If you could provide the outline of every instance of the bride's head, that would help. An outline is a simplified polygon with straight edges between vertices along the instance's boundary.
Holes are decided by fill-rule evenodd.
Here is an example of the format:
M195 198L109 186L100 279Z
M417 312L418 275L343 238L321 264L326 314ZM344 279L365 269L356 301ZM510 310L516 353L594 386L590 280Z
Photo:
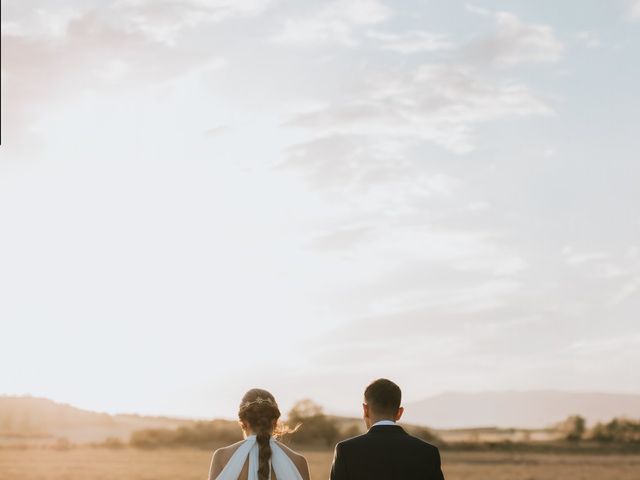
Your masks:
M274 397L271 393L265 390L256 388L246 392L241 401L238 414L241 426L246 435L254 434L258 436L264 435L271 436L275 429L280 416L280 412Z
M258 476L260 480L267 480L269 477L269 462L271 455L270 439L275 430L280 416L280 412L274 397L270 392L262 389L251 389L244 395L240 404L238 415L242 429L245 435L255 434L259 447L259 461Z

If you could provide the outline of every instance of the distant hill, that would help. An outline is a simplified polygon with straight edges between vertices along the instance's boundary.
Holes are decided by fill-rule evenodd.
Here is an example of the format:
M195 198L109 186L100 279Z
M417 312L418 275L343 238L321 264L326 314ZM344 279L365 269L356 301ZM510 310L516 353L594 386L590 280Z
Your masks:
M405 413L403 420L436 428L457 428L490 426L501 427L540 428L551 425L573 414L578 414L586 418L589 425L599 421L608 421L614 417L625 416L640 419L640 395L597 393L580 393L556 391L506 391L504 392L458 393L445 393L405 405Z
M405 405L405 413L401 422L409 429L422 425L437 429L437 434L447 441L467 440L471 438L496 439L513 438L513 431L489 429L480 430L476 427L496 427L504 429L540 429L554 424L573 414L583 415L591 425L597 421L608 421L614 417L625 416L640 419L640 395L593 393L576 393L553 391L526 391L517 392L446 393ZM24 396L0 396L0 445L9 443L32 444L54 443L58 438L65 438L74 443L100 442L112 437L128 442L132 432L148 429L175 429L182 426L195 427L198 420L125 414L113 415L85 410L43 398ZM361 418L332 417L342 432L349 432L349 436L361 433L364 427ZM536 435L543 439L549 436L544 432L527 432L528 438L535 439ZM237 428L237 422L226 420L218 420L231 430Z
M133 431L150 428L176 428L180 426L193 424L195 420L133 415L114 415L89 411L43 398L24 396L0 396L0 441L4 442L27 441L31 443L52 441L58 438L67 438L73 442L98 442L110 437L127 440Z

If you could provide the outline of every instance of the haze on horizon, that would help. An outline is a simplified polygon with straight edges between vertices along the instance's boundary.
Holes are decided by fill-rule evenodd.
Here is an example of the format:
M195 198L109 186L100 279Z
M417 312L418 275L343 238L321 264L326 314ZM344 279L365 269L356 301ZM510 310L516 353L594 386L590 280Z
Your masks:
M232 418L242 392L255 385L271 389L285 408L307 396L336 412L357 414L363 386L375 377L388 376L401 384L407 402L447 391L559 390L640 393L640 332L640 166L638 160L640 121L640 1L418 1L348 0L320 2L273 0L112 0L2 0L2 144L0 156L0 394L34 394L96 411Z

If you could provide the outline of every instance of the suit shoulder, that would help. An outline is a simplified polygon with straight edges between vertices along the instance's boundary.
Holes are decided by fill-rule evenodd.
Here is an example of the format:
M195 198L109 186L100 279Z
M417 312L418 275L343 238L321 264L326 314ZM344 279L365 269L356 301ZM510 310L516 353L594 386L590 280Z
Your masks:
M366 438L365 434L363 434L343 440L337 443L336 448L339 449L349 448L353 445L356 445L362 443Z
M439 451L438 447L412 435L408 435L412 442L425 450L433 453L437 453Z

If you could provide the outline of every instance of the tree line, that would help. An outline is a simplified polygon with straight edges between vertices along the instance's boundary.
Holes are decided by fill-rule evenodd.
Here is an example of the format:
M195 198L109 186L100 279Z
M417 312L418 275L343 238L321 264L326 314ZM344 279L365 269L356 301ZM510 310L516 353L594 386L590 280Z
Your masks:
M306 399L298 402L288 413L287 425L294 429L294 433L286 434L282 441L289 444L310 447L326 448L333 445L340 440L361 434L365 431L361 420L348 419L326 415L321 406L311 400ZM133 432L130 438L130 445L145 448L165 446L193 446L205 448L213 448L222 444L232 443L242 439L242 435L237 422L220 420L198 422L189 426L182 426L176 429L146 429ZM441 440L428 428L411 426L407 428L410 433L432 443L437 443Z
M364 433L365 428L361 420L327 415L321 406L309 399L300 401L288 412L287 425L294 430L282 439L287 444L309 448L324 448L333 446L340 440ZM188 446L212 448L242 440L242 434L237 422L224 420L197 422L191 425L179 427L175 429L146 429L133 432L130 437L129 445L142 448ZM573 444L581 442L609 444L633 444L640 445L640 420L625 418L615 418L608 422L601 422L588 429L584 416L572 415L553 427L560 439ZM444 441L429 428L419 426L403 425L409 433L439 446L446 446Z
M581 416L577 415L573 415L568 417L565 421L560 423L557 427L563 438L568 441L572 442L589 441L601 443L634 444L640 444L640 420L636 420L628 418L615 418L608 422L598 422L591 428L587 428L586 420Z

